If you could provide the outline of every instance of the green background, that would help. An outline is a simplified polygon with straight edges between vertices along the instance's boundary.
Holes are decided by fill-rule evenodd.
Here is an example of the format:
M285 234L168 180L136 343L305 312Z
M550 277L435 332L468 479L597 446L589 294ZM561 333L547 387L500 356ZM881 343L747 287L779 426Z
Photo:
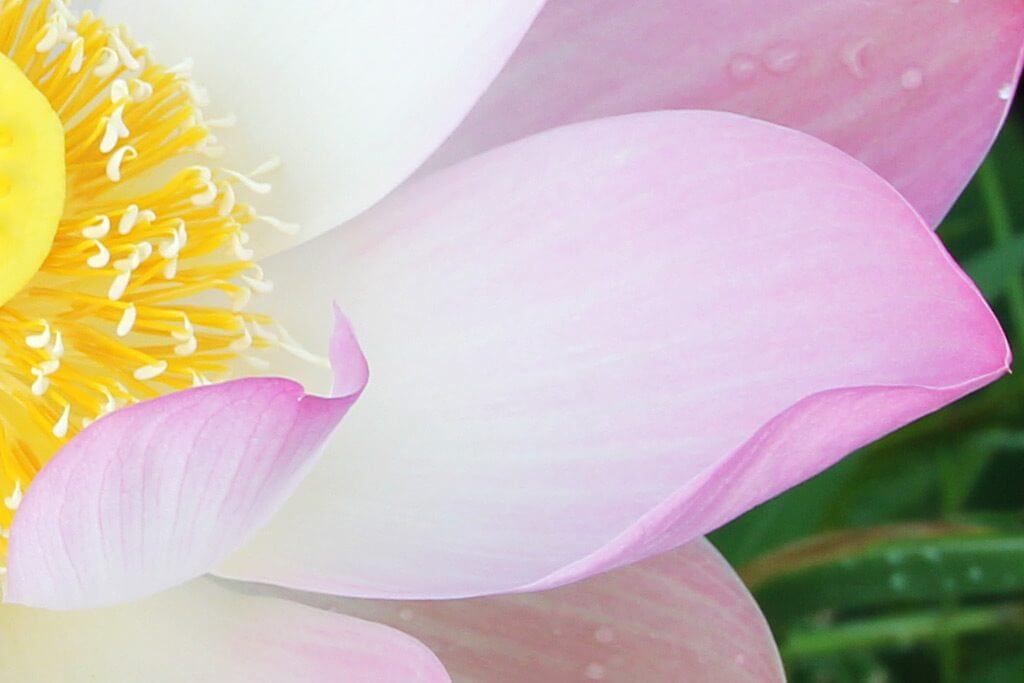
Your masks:
M852 455L828 471L752 511L710 536L716 545L738 569L763 608L777 639L792 682L917 682L1024 683L1024 369ZM1024 108L1018 104L984 165L938 231L950 252L974 279L1002 321L1017 359L1024 357Z

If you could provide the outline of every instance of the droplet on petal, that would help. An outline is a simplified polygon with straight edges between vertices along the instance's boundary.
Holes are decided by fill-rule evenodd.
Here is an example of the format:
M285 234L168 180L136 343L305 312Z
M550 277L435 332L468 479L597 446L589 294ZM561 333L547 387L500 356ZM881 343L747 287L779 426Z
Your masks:
M796 45L788 43L784 43L768 48L764 53L764 62L768 71L777 74L783 74L793 71L799 63L801 56L800 50Z
M844 46L840 54L840 59L854 77L861 79L867 78L868 74L866 63L866 51L871 42L868 38Z
M759 64L757 59L748 54L741 53L733 56L729 63L728 68L730 75L737 81L742 82L751 80L759 69Z
M900 81L901 87L906 90L915 90L921 87L924 81L924 73L918 68L908 68L901 74Z

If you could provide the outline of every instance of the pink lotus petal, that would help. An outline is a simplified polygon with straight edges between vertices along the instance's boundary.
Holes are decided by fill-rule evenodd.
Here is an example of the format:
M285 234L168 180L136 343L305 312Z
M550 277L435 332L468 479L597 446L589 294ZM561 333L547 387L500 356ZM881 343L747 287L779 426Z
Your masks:
M1003 120L1020 73L1024 33L1024 4L1018 0L952 1L946 0L760 0L597 0L583 4L570 0L550 0L500 77L430 165L437 168L500 144L559 125L612 115L660 109L713 109L737 112L783 124L813 134L859 158L896 186L933 226L938 224L983 158Z
M456 127L493 80L530 26L544 0L433 0L427 3L402 0L144 0L97 0L99 14L109 20L125 23L140 42L152 46L156 61L169 65L192 59L197 81L209 91L212 103L208 110L216 115L237 114L237 127L215 131L227 154L217 163L244 173L276 155L283 165L271 178L275 192L257 202L260 211L303 226L297 240L312 239L370 206L413 173ZM296 238L279 238L270 247L289 247Z
M348 228L264 263L282 293L267 304L304 341L324 337L323 323L313 314L328 296L344 301L374 368L374 380L315 470L269 525L221 569L227 575L350 595L404 597L460 596L555 585L691 540L830 465L848 452L997 378L1007 370L1008 344L985 302L924 223L892 188L858 162L807 135L738 116L706 112L662 112L588 122L546 133L475 158L409 186Z
M386 623L418 637L436 652L456 680L572 682L586 680L661 682L765 683L784 680L780 658L770 630L754 600L726 562L708 542L698 539L671 553L569 586L529 596L506 596L457 601L422 601L414 602L313 599L313 604L329 605L351 615Z
M137 683L141 681L207 681L219 683L342 681L349 683L441 682L450 680L435 656L418 641L390 628L272 598L238 595L207 580L199 580L140 602L104 609L60 614L8 605L0 608L0 650L4 680L29 682L92 681L107 683Z
M278 509L321 452L324 441L358 397L367 379L367 366L345 318L337 314L331 355L339 396L329 399L306 395L299 384L286 379L252 378L182 391L122 409L94 423L69 442L37 476L21 504L11 531L5 601L55 610L101 606L148 595L204 573L238 547Z

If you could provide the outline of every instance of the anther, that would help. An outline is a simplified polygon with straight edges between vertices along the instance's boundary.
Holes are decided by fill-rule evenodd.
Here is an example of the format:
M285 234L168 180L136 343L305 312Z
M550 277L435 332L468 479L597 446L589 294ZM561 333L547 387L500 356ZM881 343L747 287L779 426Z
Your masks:
M272 190L272 186L268 183L261 183L241 173L224 168L223 172L227 175L239 181L249 190L258 194L267 194Z
M124 271L115 276L108 291L108 298L113 301L119 301L126 291L131 279L131 271Z
M100 78L105 78L113 74L120 66L120 60L116 52L107 46L101 49L101 59L99 64L93 69L93 73Z
M141 64L131 52L120 36L119 32L116 29L109 34L109 44L115 51L121 62L130 70L140 70Z
M250 172L249 176L254 178L279 170L282 164L281 158L277 156L274 156L256 167Z
M129 145L125 145L115 151L108 160L106 167L106 175L111 182L117 183L122 179L121 168L122 163L126 160L133 160L138 157L138 153L136 149Z
M30 348L37 349L41 349L45 347L50 343L51 337L51 328L49 324L46 320L41 320L37 321L43 326L43 331L37 334L30 335L26 337L26 343Z
M81 37L77 37L72 43L70 48L71 60L69 67L69 73L75 75L79 73L84 65L85 40Z
M243 326L243 335L240 337L234 340L229 344L229 348L233 351L240 352L247 350L252 346L253 338L247 327Z
M70 423L71 406L68 404L65 406L61 416L52 428L52 434L58 438L65 438L67 435Z
M87 265L91 268L96 269L104 268L109 264L110 258L110 252L102 242L98 240L93 240L93 243L99 252L86 260Z
M283 234L291 236L295 235L299 232L300 228L299 224L289 223L270 216L262 215L253 213L253 218L257 219L269 225Z
M134 370L133 377L139 381L148 381L160 376L167 370L169 364L165 361L159 361L155 363L143 366Z
M11 494L4 498L4 505L10 510L17 510L22 500L23 496L20 480L16 479L14 488Z
M218 194L218 190L215 184L209 180L203 180L204 190L191 196L191 200L194 205L202 207L209 206L216 200Z
M174 351L176 355L184 357L192 355L197 349L198 345L198 341L194 335L180 344L174 346Z
M218 203L218 215L222 217L226 217L230 215L236 204L236 197L232 185L226 182L219 183L220 195L220 200Z
M110 218L104 215L100 215L95 217L90 225L82 230L83 237L90 239L100 239L104 237L109 233L111 226Z
M242 261L247 261L254 257L254 251L243 246L243 242L238 231L232 235L232 246L235 256Z
M137 317L137 309L134 303L129 303L122 315L116 329L116 333L118 337L125 337L131 332L135 324Z

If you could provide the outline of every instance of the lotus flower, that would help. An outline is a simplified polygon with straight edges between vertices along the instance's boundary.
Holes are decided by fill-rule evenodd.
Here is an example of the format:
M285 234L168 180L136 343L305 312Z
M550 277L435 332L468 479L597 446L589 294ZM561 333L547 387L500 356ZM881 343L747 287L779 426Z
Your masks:
M102 1L99 16L128 21L132 34L52 1L3 0L0 21L0 269L0 436L8 602L0 611L4 675L24 680L444 680L448 673L420 641L360 617L401 626L435 648L456 676L496 679L771 680L782 677L778 657L758 608L726 564L700 536L865 444L997 378L1009 368L1008 346L992 312L931 231L976 167L1001 123L1020 70L1024 12L1015 0L969 3L743 0L726 11L715 1L592 3L523 1L434 3ZM535 596L409 603L345 602L347 616L229 589L204 573L327 594L415 600L552 590ZM190 58L215 105L234 108L238 119L203 116L206 94L174 60ZM325 373L314 350L326 348L333 372Z

